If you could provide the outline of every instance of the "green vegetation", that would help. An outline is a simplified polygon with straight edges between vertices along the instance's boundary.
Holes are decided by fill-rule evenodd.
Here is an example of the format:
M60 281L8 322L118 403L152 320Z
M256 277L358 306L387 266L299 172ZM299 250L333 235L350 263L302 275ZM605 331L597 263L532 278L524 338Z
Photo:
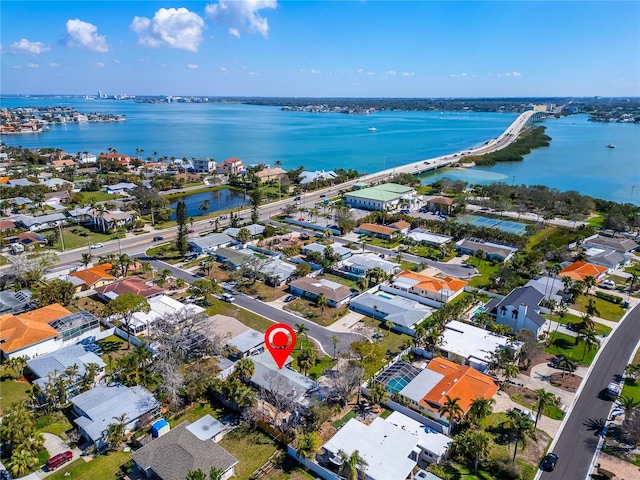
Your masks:
M239 460L235 470L236 478L245 479L252 478L252 473L257 469L266 463L269 458L277 451L277 444L265 434L258 430L249 427L243 424L230 432L218 443L235 457Z
M473 156L464 160L475 162L479 166L488 166L495 165L496 162L522 161L525 155L529 154L532 149L549 146L551 138L545 134L546 127L540 126L532 129L521 134L515 142L500 150L479 156Z
M319 278L323 278L337 283L349 287L349 288L359 290L358 286L357 281L328 273L324 273Z
M180 253L176 247L175 243L171 243L167 243L148 249L146 253L148 256L153 257L171 264L179 263L184 258Z
M411 345L412 339L409 335L402 333L398 333L392 330L390 331L385 327L383 323L376 319L370 317L366 317L361 321L368 327L379 331L376 342L382 349L387 358L391 358L402 351L410 345ZM388 361L384 359L374 365L367 365L367 371L375 372L383 366Z
M234 318L241 322L245 325L258 331L263 332L273 325L273 322L261 316L241 308L229 303L218 300L213 300L213 304L207 308L206 312L210 316L217 314L229 316Z
M348 308L345 306L334 308L318 305L316 301L301 298L297 298L286 305L285 310L291 311L322 326L328 326L334 323L334 322L348 313Z
M77 459L48 477L51 480L83 480L87 479L96 480L114 480L120 470L120 467L130 460L130 452L109 452L98 457L88 462L81 459Z
M80 204L87 204L103 202L115 199L120 198L119 195L109 194L103 191L82 191L73 194L73 200Z
M469 286L480 288L492 286L491 277L495 276L501 267L502 263L486 260L480 260L476 258L469 258L467 264L471 265L478 270L479 274L469 280Z
M15 403L20 403L28 399L28 395L27 393L31 385L27 381L22 382L7 378L0 382L0 397L2 401L0 403L0 415L4 415L6 408Z
M558 315L554 315L544 314L542 316L552 321L560 323L566 325L582 322L582 318L578 316L573 314L567 313L563 318ZM605 336L609 335L612 330L611 328L595 321L595 333L599 336L605 335Z
M188 421L192 423L207 414L219 420L221 420L230 413L225 407L218 405L212 406L210 403L200 402L194 404L185 410L182 411L168 420L171 428L174 428L181 423L185 421Z
M554 405L546 405L543 411L543 414L548 417L555 420L562 420L566 414L562 410ZM537 410L536 402L530 402L525 400L518 394L513 394L509 396L513 401L527 408L534 413L538 411Z
M625 309L620 305L612 303L594 296L580 295L575 299L574 308L583 312L586 312L586 308L589 300L593 300L597 309L598 313L595 314L597 317L612 321L619 321L625 312Z
M334 428L338 429L344 425L351 419L356 417L357 416L357 412L353 410L351 410L341 418L335 421L331 424Z
M93 244L117 240L119 234L115 233L102 233L92 231L85 227L77 225L70 227L62 228L65 250L86 247L89 252L89 243ZM46 236L49 241L54 240L53 247L58 250L62 250L62 246L59 237L59 230L55 229L50 231ZM92 251L92 254L98 255L99 252Z
M54 412L54 413L37 418L36 425L37 430L44 433L50 433L58 436L64 439L66 438L66 432L74 428L73 426L62 412Z
M640 381L634 381L629 375L625 380L621 394L621 396L625 396L630 397L639 402L640 402ZM640 349L638 349L635 354L634 358L630 365L640 365Z
M585 348L584 340L580 340L576 346L576 338L568 335L557 332L552 332L550 336L550 345L544 349L548 353L557 356L566 355L581 365L590 366L598 350L595 347L590 350Z

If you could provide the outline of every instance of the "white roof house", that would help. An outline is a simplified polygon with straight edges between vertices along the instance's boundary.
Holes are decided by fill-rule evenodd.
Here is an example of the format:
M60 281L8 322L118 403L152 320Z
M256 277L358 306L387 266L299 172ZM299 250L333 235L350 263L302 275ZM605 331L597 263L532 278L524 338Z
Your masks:
M497 350L511 347L516 348L520 345L519 342L510 342L509 338L456 320L452 320L446 325L442 337L442 343L439 348L444 352L444 357L457 363L468 364L477 370L482 371L486 370L490 361L492 354Z
M205 309L197 305L191 304L186 305L166 295L159 295L148 299L150 309L149 313L139 312L134 313L131 322L131 331L135 334L142 332L153 326L157 319L166 315L171 315L179 313L189 314L195 316L205 311Z
M253 224L242 227L231 227L224 230L223 233L228 235L234 238L236 238L240 230L247 229L250 233L252 238L253 237L260 235L264 232L265 226L258 224Z
M378 416L370 425L366 425L352 418L323 446L328 461L340 466L342 460L337 453L341 451L349 455L357 450L359 454L367 463L365 472L368 479L375 480L405 479L409 477L416 466L420 450L417 437L410 433L386 421Z
M436 431L409 417L395 410L386 420L388 422L410 433L416 437L418 442L417 444L422 451L421 456L418 461L419 465L423 467L423 462L419 461L424 458L427 463L438 463L446 454L453 440L448 436Z
M417 228L410 231L405 237L420 243L424 243L437 246L445 244L451 241L453 237L434 233L425 229Z
M231 236L223 233L213 233L205 236L189 239L188 243L189 249L201 253L211 253L218 248L227 246L235 242Z
M119 194L124 192L127 190L131 190L137 187L137 185L133 183L126 182L122 182L116 184L107 186L106 188L106 192L112 194Z
M337 174L333 171L327 171L321 170L323 171L305 171L301 172L300 177L301 179L300 184L303 185L310 183L316 180L330 180L336 178Z
M230 339L227 343L232 346L238 349L240 358L263 352L265 344L264 334L253 329L250 328Z
M367 271L377 267L382 269L387 275L395 273L399 270L400 265L383 259L373 253L359 253L341 261L341 269L342 269L361 276L365 275Z

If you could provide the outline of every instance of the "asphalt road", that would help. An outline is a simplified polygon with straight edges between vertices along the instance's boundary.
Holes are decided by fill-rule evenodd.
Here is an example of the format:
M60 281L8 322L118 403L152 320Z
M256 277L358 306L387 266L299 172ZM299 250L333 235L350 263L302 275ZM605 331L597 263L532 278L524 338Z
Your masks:
M332 337L336 336L338 339L337 351L346 351L351 343L364 338L359 335L351 333L335 332L327 329L303 318L294 315L261 302L245 295L235 295L235 299L233 303L245 309L262 316L276 323L284 323L295 329L297 324L304 324L308 329L308 336L318 342L327 355L333 356L333 342ZM149 262L153 268L160 271L166 268L171 270L173 276L177 278L181 278L189 283L201 278L184 270L167 263L147 257L143 254L136 257Z
M601 352L567 420L565 425L552 450L559 458L556 468L553 472L545 472L539 477L544 480L584 480L589 473L589 468L595 453L601 433L612 406L611 402L601 398L601 393L616 376L622 374L640 338L640 306L636 306L614 332Z

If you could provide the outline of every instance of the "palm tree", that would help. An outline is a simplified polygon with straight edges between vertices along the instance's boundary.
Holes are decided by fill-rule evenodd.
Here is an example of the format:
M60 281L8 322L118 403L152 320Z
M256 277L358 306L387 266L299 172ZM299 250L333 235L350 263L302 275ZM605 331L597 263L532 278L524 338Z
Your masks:
M253 361L249 358L245 357L236 362L234 371L238 376L238 377L244 381L252 377L255 371L255 365Z
M302 350L299 354L297 360L298 365L300 368L302 373L306 376L310 369L314 367L316 362L317 356L314 347L307 347Z
M459 397L451 398L447 395L445 395L446 400L444 404L438 408L438 412L439 414L448 418L450 426L456 421L459 421L463 415L463 411L459 403L460 399Z
M536 417L534 425L534 431L536 430L538 421L544 412L547 407L555 404L556 398L554 394L545 390L543 388L535 390L538 399L535 405L537 410Z
M520 371L518 366L513 364L508 364L503 367L503 374L505 379L508 380L515 378L519 375Z
M481 420L491 415L493 406L495 404L495 400L492 398L488 399L483 397L476 397L473 401L468 411L467 415L467 419L473 424L477 424Z
M390 321L385 321L384 323L384 327L386 328L388 332L387 336L391 335L390 334L391 329L394 325L394 323Z
M624 411L625 419L629 419L636 409L640 408L640 401L636 400L635 398L631 396L624 395L619 398L619 403L621 407L622 407Z
M533 424L528 416L516 410L510 410L507 414L508 418L506 425L515 439L514 453L512 461L514 464L516 459L519 444L526 448L526 443L528 439L536 439L533 429Z
M628 293L630 296L634 289L634 286L640 277L640 275L636 272L638 271L633 271L629 274L631 275L626 281L629 285Z
M108 425L108 440L110 445L113 450L116 450L123 442L126 434L125 429L128 418L126 413L125 413L113 418L115 422Z
M91 261L92 261L94 257L92 254L88 253L82 253L81 256L81 264L86 268Z
M578 339L582 338L584 342L584 347L582 359L583 361L585 357L587 350L591 351L593 347L599 345L599 341L594 331L585 329L578 332Z
M297 335L304 335L306 341L308 338L307 332L310 330L309 329L306 325L302 323L299 323L295 325L295 326L297 330ZM303 344L301 339L299 349L302 350L302 346Z
M382 406L382 404L386 403L388 399L388 392L384 386L380 383L375 382L371 387L369 396L372 402L375 404Z
M577 364L573 358L563 353L558 355L559 361L558 366L562 369L563 373L561 374L563 378L568 370L572 372L577 368Z
M593 298L589 298L586 307L585 307L587 315L599 315L600 313L597 308L595 300Z
M453 446L453 451L462 456L473 459L474 468L474 474L477 475L478 465L481 459L489 455L492 444L491 436L487 432L480 430L468 430L455 438Z
M13 476L18 477L24 476L28 471L32 465L34 465L37 459L26 445L21 445L20 447L12 452L11 458L9 464L9 468Z
M343 466L343 470L346 475L347 480L358 480L358 471L359 467L363 472L368 465L368 464L363 457L361 457L358 450L354 450L349 456L343 450L339 450L338 455L342 458L344 462Z
M298 458L307 459L315 459L316 454L320 452L323 443L322 439L317 432L309 432L302 436L297 439L297 454Z
M326 296L322 293L320 293L316 298L316 306L320 307L321 311L321 315L322 314L324 313L324 309L328 304L328 302Z

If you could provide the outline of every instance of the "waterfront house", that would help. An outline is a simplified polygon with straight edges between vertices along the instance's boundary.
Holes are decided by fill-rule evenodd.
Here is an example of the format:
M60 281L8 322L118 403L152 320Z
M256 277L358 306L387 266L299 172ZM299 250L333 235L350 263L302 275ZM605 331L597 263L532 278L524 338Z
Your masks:
M133 157L115 152L116 153L100 153L98 158L98 162L103 161L112 161L120 163L121 165L128 166L136 159Z
M260 171L256 172L256 176L259 178L261 183L265 183L274 180L278 180L282 181L288 178L287 173L284 169L278 167L274 168L267 167Z
M448 215L451 213L452 208L453 204L453 200L450 198L439 196L435 196L426 199L426 205L428 210Z
M209 415L205 415L195 422L184 421L172 429L156 438L131 454L132 459L146 478L160 480L184 480L190 472L199 470L208 474L213 468L220 473L219 480L225 480L235 476L235 466L239 461L216 442L216 438L213 434L220 431L222 424Z
M97 163L97 159L96 155L87 152L83 152L78 158L78 163L83 164Z
M455 250L464 254L473 255L480 250L484 251L488 260L496 260L502 262L504 262L512 258L518 250L516 247L491 242L476 238L465 238L455 243Z
M216 163L213 159L205 157L195 158L191 160L192 167L194 172L199 173L213 173L216 169Z
M217 165L217 173L220 174L229 176L230 175L239 174L245 170L245 166L241 160L237 158L230 158L225 160L221 163Z
M73 412L78 417L73 421L79 428L80 434L98 450L108 445L108 425L115 423L117 417L124 415L125 421L125 434L130 432L141 425L141 416L150 419L159 410L159 404L152 394L147 389L138 385L129 387L117 383L113 384L98 384L93 388L74 397L70 400L72 404Z
M300 185L306 185L312 183L316 181L331 181L337 178L337 174L333 171L326 171L322 170L320 171L305 171L301 172L300 177Z
M376 186L352 191L345 194L345 203L351 207L367 210L381 210L388 211L396 209L402 206L409 208L416 207L419 202L421 197L416 195L416 190L412 187L391 183L387 183Z
M327 301L328 307L337 307L348 302L352 295L351 289L338 283L322 278L315 278L303 277L292 281L289 285L289 289L292 294L313 300L316 300L320 295L324 295Z
M497 324L509 325L515 333L522 329L527 329L534 333L537 337L543 333L546 320L540 314L540 309L539 305L545 295L541 292L532 286L516 288L503 299L494 298L485 306L486 310L495 320Z
M608 269L605 267L582 261L576 261L560 271L558 275L562 277L568 277L575 281L584 281L589 276L594 278L599 283L603 278Z
M388 288L392 289L394 293L420 301L420 298L431 300L441 304L448 303L462 293L468 282L450 277L438 278L418 273L405 270L390 281Z

